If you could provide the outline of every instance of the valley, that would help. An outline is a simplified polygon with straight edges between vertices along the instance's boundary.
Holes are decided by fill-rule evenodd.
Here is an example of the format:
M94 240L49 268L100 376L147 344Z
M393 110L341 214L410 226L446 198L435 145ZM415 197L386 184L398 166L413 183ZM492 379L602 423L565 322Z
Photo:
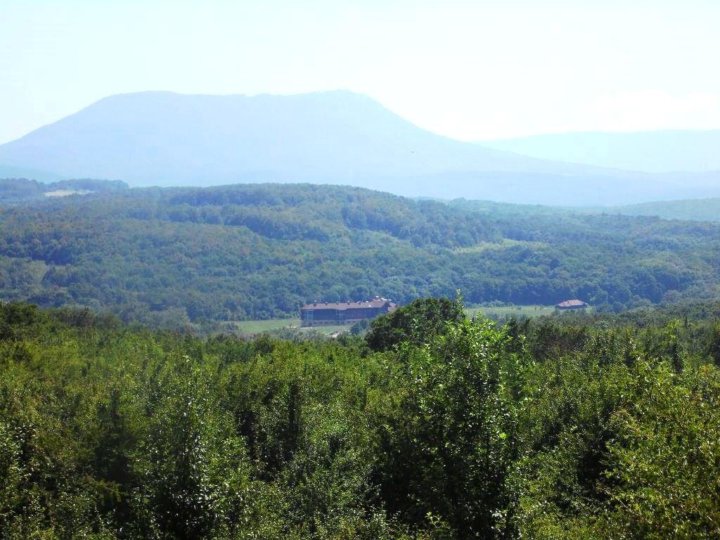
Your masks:
M720 2L494 1L467 2L99 1L0 0L0 540L616 540L720 539L720 73L714 59L720 49Z
M497 302L520 305L549 305L579 297L601 311L616 311L648 305L715 298L720 282L714 266L720 255L720 225L707 222L667 221L654 217L595 214L535 207L414 200L358 188L304 184L248 184L209 188L128 188L112 183L92 193L58 198L9 198L0 215L0 299L27 300L46 307L72 305L112 313L126 321L165 327L200 327L224 321L261 320L295 316L305 302L363 300L378 295L403 304L423 296L453 296L460 289L468 305ZM3 181L0 191L12 194L28 190L28 181Z

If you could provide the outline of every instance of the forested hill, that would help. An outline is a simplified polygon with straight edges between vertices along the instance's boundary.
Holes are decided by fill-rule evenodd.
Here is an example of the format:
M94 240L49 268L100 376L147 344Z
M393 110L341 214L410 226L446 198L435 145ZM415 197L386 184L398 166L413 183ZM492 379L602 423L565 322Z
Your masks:
M628 215L648 215L661 217L665 219L695 220L698 221L711 221L715 222L720 221L720 198L708 198L706 199L682 200L674 201L654 202L618 207L611 210L615 212Z
M720 198L704 198L702 199L684 199L680 200L648 202L639 204L604 207L594 206L570 207L501 203L492 201L456 199L449 202L453 207L488 214L519 217L531 215L536 216L552 216L580 214L601 214L656 217L668 220L678 220L716 222L720 221Z
M80 305L113 312L124 318L162 326L193 322L267 318L295 314L302 302L356 300L379 294L404 304L420 296L453 296L459 288L468 303L501 301L523 304L551 304L576 296L601 309L617 309L645 303L717 296L720 282L716 270L720 255L720 226L708 223L665 221L656 218L558 213L517 214L460 208L433 201L417 201L363 189L333 186L252 184L210 188L126 189L5 205L0 211L0 300L23 299L45 306Z
M0 537L7 538L347 539L394 540L664 538L703 539L720 537L718 483L720 472L720 330L717 303L703 316L678 319L663 310L653 323L645 313L605 316L600 320L584 316L511 321L502 326L464 316L462 304L444 299L421 299L373 322L365 339L349 335L337 340L283 341L266 335L250 341L220 334L204 339L187 334L124 327L111 317L97 317L87 310L40 310L22 303L0 304Z

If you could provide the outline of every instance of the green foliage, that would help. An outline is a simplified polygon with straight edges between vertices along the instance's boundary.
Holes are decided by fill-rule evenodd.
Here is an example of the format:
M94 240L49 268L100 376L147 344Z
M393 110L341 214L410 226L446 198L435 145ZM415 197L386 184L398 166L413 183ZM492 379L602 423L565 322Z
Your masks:
M636 381L636 400L614 413L612 421L616 436L609 442L606 475L608 484L609 508L606 516L608 531L632 530L636 536L647 538L690 537L710 538L720 536L720 507L718 503L718 480L720 474L720 416L717 411L720 406L720 376L715 368L707 366L678 380L674 372L665 365L655 366L641 363Z
M407 367L404 384L406 392L399 404L399 415L387 420L382 432L382 451L387 457L382 469L384 496L392 510L400 512L406 519L419 526L428 515L438 515L453 531L462 531L463 536L490 537L505 530L505 513L508 503L505 481L517 450L517 403L521 398L524 374L524 358L509 352L509 336L486 321L463 320L447 326L446 332L437 336L429 345L403 350Z
M720 324L716 324L712 329L711 334L708 341L708 353L713 362L716 366L720 367Z
M443 333L449 325L459 322L465 318L462 304L458 301L454 302L444 298L429 298L416 300L407 306L398 309L392 313L373 320L365 337L366 343L372 350L379 351L388 350L402 343L410 343L414 345L418 345L429 342L438 335Z
M140 518L142 536L148 536L164 531L177 538L195 538L211 536L232 529L237 518L245 509L243 495L249 492L250 475L243 442L234 431L231 416L221 411L215 401L218 397L212 393L213 381L205 366L185 355L178 358L172 355L156 368L153 378L140 388L139 399L147 395L144 434L133 453L133 473L137 479L131 495L133 510Z
M380 294L404 305L420 297L450 297L460 288L470 304L499 301L522 305L551 305L576 296L605 311L618 311L628 307L715 297L718 289L716 263L720 252L719 225L660 220L655 218L572 214L566 211L523 214L490 207L411 200L357 188L304 185L242 185L203 189L99 189L89 181L74 181L75 188L97 190L92 194L51 200L44 198L4 207L0 215L0 299L28 300L44 307L79 306L112 313L126 321L138 321L160 328L194 328L208 322L265 319L296 316L303 302L361 300Z
M265 336L249 341L230 336L199 338L186 334L129 328L82 310L45 311L26 304L0 304L0 536L11 538L362 538L706 538L719 536L720 374L714 355L718 323L713 317L680 319L675 312L616 316L576 316L495 323L464 318L459 302L428 299L405 309L405 315L394 320L393 345L374 352L362 339L291 341Z

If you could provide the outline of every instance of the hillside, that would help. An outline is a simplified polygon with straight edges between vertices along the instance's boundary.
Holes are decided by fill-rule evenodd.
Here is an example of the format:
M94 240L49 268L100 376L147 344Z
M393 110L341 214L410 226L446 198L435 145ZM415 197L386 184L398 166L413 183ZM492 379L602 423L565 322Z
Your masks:
M60 175L53 173L30 168L9 166L0 164L0 178L29 178L46 182L61 180Z
M625 215L648 216L656 216L665 219L671 219L715 222L720 221L720 199L714 198L708 199L699 199L655 202L624 206L610 209L610 211Z
M214 185L242 182L306 182L350 185L381 190L407 196L483 199L520 203L563 205L611 205L691 197L720 196L719 182L692 177L654 176L541 160L446 138L418 128L367 97L350 92L339 91L288 96L210 96L151 92L111 96L55 123L40 128L15 141L0 146L0 169L19 177L18 171L45 170L64 178L98 178L121 179L135 186ZM49 173L38 173L38 178L46 178Z
M107 538L207 538L428 540L469 538L634 538L643 530L654 538L716 538L720 535L717 481L720 469L720 333L716 318L720 306L710 304L704 318L657 310L614 317L561 316L496 325L484 319L467 320L460 304L446 299L421 299L374 323L365 338L346 336L337 340L282 340L264 336L249 340L221 334L203 338L189 334L128 327L85 310L41 310L25 304L0 304L0 365L1 535L5 538L71 538L83 535Z
M294 314L304 302L361 300L378 294L404 304L420 296L453 296L459 288L469 303L500 301L521 304L551 304L578 296L600 309L619 309L641 304L717 295L716 261L720 255L720 226L703 223L670 222L644 217L575 215L565 212L526 216L456 208L434 201L417 201L363 189L332 186L263 184L205 188L127 189L52 199L41 199L3 208L0 214L0 300L26 299L44 306L80 305L113 312L128 320L139 320L160 326L213 321L269 318Z
M720 171L720 130L698 131L671 130L628 133L603 133L599 132L548 134L521 138L480 142L483 146L517 153L541 159L552 160L628 170L642 171L650 173L668 173L683 171L699 173Z
M288 96L211 96L150 92L109 97L55 123L39 129L18 140L0 147L0 163L33 165L65 175L119 178L138 184L198 184L211 181L217 183L236 181L298 181L317 180L345 182L364 177L400 177L456 171L554 171L563 167L450 140L419 129L361 94L334 92Z
M701 221L714 222L720 221L720 198L706 198L704 199L691 199L649 202L630 205L605 207L601 206L573 207L500 203L492 201L484 201L457 199L447 202L450 206L461 209L500 216L507 218L515 217L550 216L595 215L600 214L656 217L667 220Z

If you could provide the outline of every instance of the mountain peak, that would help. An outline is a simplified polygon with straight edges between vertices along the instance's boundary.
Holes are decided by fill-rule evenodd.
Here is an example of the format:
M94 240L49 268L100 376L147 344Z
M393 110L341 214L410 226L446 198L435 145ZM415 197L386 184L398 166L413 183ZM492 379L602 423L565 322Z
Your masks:
M39 129L18 140L0 146L0 170L44 170L65 178L119 178L133 185L216 185L243 182L304 182L351 185L388 191L401 195L450 198L459 197L514 202L571 205L626 204L645 200L720 195L720 188L706 189L718 184L705 181L701 191L678 191L688 186L687 179L649 182L647 176L600 168L541 160L476 144L456 141L424 130L393 113L368 96L345 90L287 95L191 95L162 91L141 92L109 96L74 114Z
M347 90L287 95L190 95L159 91L141 92L109 96L72 115L0 147L0 164L55 171L66 176L122 178L136 184L226 183L239 180L256 181L306 181L350 183L357 178L388 178L440 173L444 171L515 170L522 167L523 158L444 138L421 129L391 112L370 97ZM528 170L538 164L525 164Z

